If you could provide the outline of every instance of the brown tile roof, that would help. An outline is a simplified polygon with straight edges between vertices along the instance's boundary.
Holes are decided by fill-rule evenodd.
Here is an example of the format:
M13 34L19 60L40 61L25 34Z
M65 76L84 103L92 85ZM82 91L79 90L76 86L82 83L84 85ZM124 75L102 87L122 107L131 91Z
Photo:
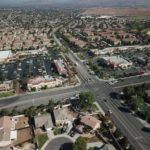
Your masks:
M92 128L96 128L94 127L99 123L100 125L101 121L94 117L86 115L86 116L81 117L81 123L82 123Z
M5 117L1 117L0 120L0 141L9 141L10 139L10 135L12 123L11 118L7 116L3 116Z

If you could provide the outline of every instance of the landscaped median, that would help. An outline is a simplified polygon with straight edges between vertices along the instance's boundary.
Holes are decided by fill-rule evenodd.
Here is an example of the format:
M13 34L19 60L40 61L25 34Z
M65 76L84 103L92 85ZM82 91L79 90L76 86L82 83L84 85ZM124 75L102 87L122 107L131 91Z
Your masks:
M0 98L6 97L13 96L16 94L12 92L8 93L0 93Z

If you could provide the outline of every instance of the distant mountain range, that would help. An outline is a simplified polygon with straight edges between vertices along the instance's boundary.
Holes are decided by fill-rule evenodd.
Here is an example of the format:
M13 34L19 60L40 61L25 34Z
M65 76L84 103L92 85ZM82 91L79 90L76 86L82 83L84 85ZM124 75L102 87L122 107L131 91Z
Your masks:
M26 1L26 5L32 5L37 6L37 5L58 6L66 7L70 6L75 7L97 7L95 6L102 7L150 7L150 0L32 0L27 2Z
M38 6L43 7L55 7L53 6L60 7L135 7L150 7L150 0L7 0L3 1L0 0L0 6L22 6L27 7L31 6L38 7Z

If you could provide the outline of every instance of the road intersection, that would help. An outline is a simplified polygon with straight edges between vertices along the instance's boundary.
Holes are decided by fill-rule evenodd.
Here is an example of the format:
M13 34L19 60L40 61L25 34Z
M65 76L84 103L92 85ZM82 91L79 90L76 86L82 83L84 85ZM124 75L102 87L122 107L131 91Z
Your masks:
M81 83L80 85L73 87L59 88L43 91L42 91L35 93L26 94L8 98L1 99L0 102L0 108L8 108L12 109L12 108L16 107L20 109L26 108L32 106L37 106L41 104L47 104L50 99L56 100L54 101L60 100L60 101L72 96L73 95L82 92L89 91L94 93L97 101L101 107L102 107L105 112L111 109L113 113L112 113L111 117L112 119L115 123L128 138L131 143L135 148L137 150L149 150L150 144L150 134L146 132L142 131L143 125L135 116L131 113L122 112L122 111L118 109L121 105L119 100L115 99L113 99L110 95L111 92L119 91L119 89L125 86L127 86L131 84L134 85L138 83L138 84L145 83L150 80L150 75L146 75L141 77L138 76L124 79L114 85L109 85L107 81L99 80L96 76L89 74L88 70L83 62L80 61L73 53L74 52L70 52L64 55L70 59L73 65L74 64L78 64L75 66L76 71ZM58 38L54 35L56 40ZM104 99L108 99L105 102Z
M73 63L77 63L79 64L75 67L79 78L80 78L81 84L77 86L73 87L61 88L43 91L36 93L27 94L5 99L1 99L0 102L0 107L10 108L17 107L20 109L35 105L36 106L42 104L47 104L50 99L57 100L63 100L66 98L70 97L75 94L82 92L89 91L94 93L97 101L104 110L105 112L111 109L113 113L111 116L112 119L115 123L128 138L131 143L133 144L136 149L137 150L149 150L150 145L149 141L150 137L149 133L147 133L141 130L143 126L143 124L131 113L129 113L123 112L118 109L121 105L119 100L111 98L110 93L116 91L115 86L126 85L130 82L129 80L140 82L139 80L143 81L144 80L146 81L149 77L148 75L143 77L139 79L139 77L128 78L115 85L111 86L105 81L98 80L95 76L89 74L84 64L78 60L76 58L73 54L69 53L68 56ZM108 99L105 103L104 99Z

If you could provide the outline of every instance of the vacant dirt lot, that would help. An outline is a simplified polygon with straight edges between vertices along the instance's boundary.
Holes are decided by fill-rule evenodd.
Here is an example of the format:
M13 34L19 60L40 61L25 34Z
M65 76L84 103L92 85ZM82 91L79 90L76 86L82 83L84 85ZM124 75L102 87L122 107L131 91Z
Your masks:
M150 17L150 8L137 8L139 9L131 8L90 8L86 10L83 14L88 15L112 15L110 16L115 15L119 16L121 15L136 16L141 16Z

